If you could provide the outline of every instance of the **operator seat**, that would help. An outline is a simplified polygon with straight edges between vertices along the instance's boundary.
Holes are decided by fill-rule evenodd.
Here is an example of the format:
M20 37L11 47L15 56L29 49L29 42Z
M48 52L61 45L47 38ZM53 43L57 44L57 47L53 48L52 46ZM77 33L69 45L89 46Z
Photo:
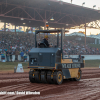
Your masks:
M38 47L41 48L48 48L48 47L44 42L44 40L42 40L41 43L38 43Z

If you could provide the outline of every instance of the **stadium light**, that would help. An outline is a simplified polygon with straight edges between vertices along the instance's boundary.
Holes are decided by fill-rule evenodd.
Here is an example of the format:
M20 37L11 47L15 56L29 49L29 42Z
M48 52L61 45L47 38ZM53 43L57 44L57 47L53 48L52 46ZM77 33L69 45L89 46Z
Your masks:
M83 1L82 6L85 5L85 1L84 3Z
M47 21L46 23L48 23Z
M53 16L50 20L54 21L52 20L54 20Z
M95 5L93 5L93 8L97 6Z
M24 26L26 23L23 23Z
M65 25L68 26L68 24Z
M24 20L22 17L21 20Z

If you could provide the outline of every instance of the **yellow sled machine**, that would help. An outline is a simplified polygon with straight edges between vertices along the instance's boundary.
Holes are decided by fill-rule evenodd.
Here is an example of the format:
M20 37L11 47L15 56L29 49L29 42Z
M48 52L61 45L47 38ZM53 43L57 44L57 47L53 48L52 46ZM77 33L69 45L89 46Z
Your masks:
M81 73L81 68L84 68L84 56L80 56L80 54L78 58L64 58L63 51L63 35L64 31L62 30L36 30L35 33L35 48L31 49L31 51L29 53L29 64L28 68L30 68L29 75L29 79L31 83L38 82L51 83L62 84L64 78L65 79L72 79L76 81L79 81L81 79L82 71ZM37 44L37 40L36 38L38 33L57 33L57 45L54 47L48 47L42 42L38 47ZM59 36L61 39L60 38L61 42L59 45ZM60 49L59 47L60 45Z

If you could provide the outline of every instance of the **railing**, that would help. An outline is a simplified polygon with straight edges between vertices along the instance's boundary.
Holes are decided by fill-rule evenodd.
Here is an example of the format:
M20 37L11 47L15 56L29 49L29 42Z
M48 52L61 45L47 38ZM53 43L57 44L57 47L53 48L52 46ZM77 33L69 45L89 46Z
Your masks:
M100 60L100 55L80 55L85 57L84 60ZM64 55L64 58L70 58L68 57L73 58L79 58L79 55L71 55L67 56L69 55ZM5 62L7 61L7 59L5 55L0 55L0 61ZM27 61L25 62L29 61L29 55L25 55L27 56L23 56L23 61ZM21 56L19 54L17 59L19 59L16 61L21 61ZM15 59L15 55L12 55L12 60L14 63ZM11 61L10 56L8 57L9 61Z
M0 61L5 62L7 61L7 59L5 55L0 55ZM29 61L29 57L30 56L27 55L23 56L23 61ZM21 61L21 57L22 56L18 55L17 61ZM15 55L12 55L12 60L14 63L15 59ZM10 56L8 56L8 61L11 61Z
M100 60L100 55L82 55L80 56L84 56L84 60ZM69 58L67 57L75 58L79 58L79 55L71 55L67 56L69 55L64 55L64 58Z

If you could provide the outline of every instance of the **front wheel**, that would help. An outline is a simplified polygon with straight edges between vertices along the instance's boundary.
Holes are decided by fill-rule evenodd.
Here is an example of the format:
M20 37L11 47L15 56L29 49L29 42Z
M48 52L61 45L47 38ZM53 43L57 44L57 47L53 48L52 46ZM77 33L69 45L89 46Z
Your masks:
M56 71L58 72L54 72L53 79L54 83L59 84L59 85L62 84L63 80L63 73L60 71Z
M79 81L81 78L82 73L81 70L79 70L76 78L74 78L74 81Z

